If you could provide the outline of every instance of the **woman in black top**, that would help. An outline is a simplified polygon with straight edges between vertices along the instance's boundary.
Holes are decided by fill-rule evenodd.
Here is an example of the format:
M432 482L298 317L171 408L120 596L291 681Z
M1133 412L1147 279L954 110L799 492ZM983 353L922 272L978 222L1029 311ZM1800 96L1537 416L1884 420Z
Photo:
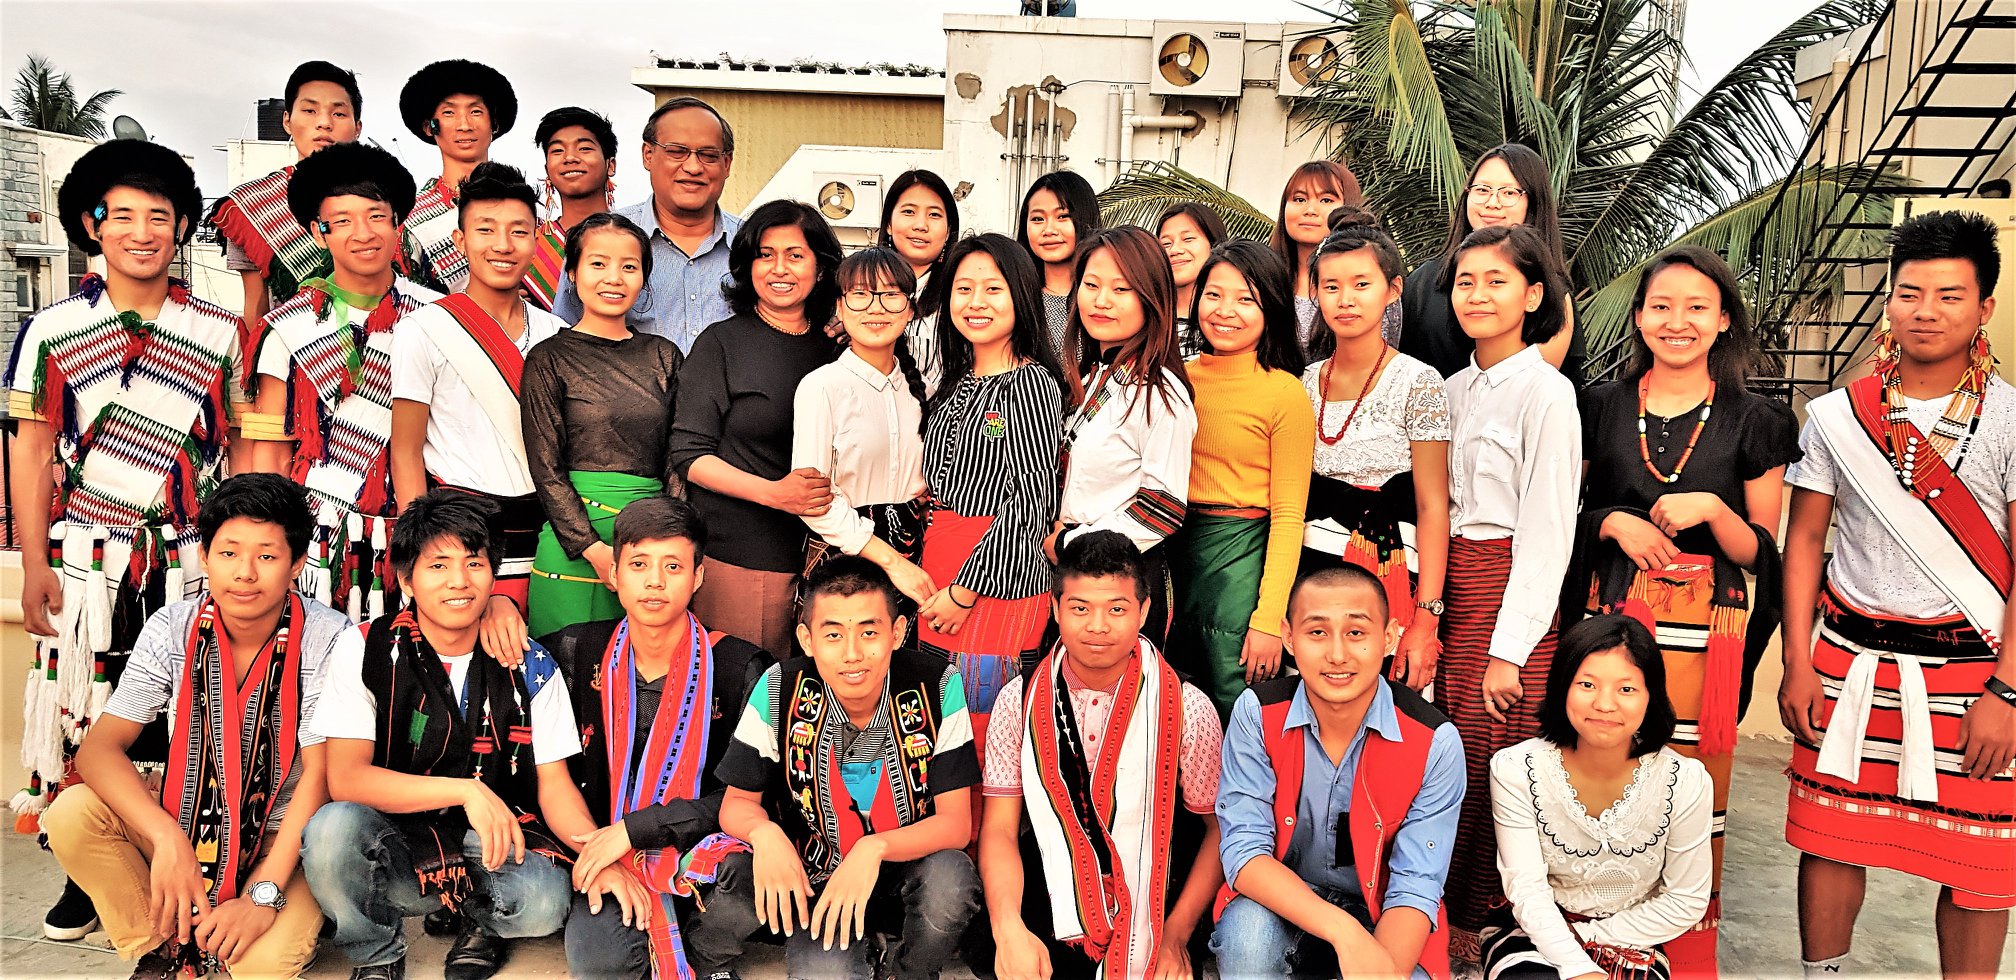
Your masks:
M1535 152L1521 144L1504 144L1483 154L1470 173L1462 199L1452 212L1450 235L1441 255L1417 266L1405 281L1399 351L1434 366L1446 379L1469 365L1475 345L1454 320L1452 307L1453 255L1464 238L1477 228L1500 224L1526 224L1539 231L1559 257L1566 257L1546 162ZM1541 346L1543 356L1577 386L1582 383L1583 343L1580 331L1575 328L1571 308L1569 323L1553 340Z
M794 394L802 377L831 360L835 346L819 327L831 321L839 291L833 274L843 255L836 237L818 212L797 201L773 201L758 208L737 233L730 250L730 281L723 287L735 315L709 326L695 341L681 373L671 452L674 464L689 485L689 496L715 534L702 566L707 579L692 605L704 623L773 651L791 649L792 584L805 558L806 528L800 517L822 515L833 501L828 478L812 469L790 470Z
M603 212L582 220L567 235L564 264L583 306L576 326L539 343L525 358L520 401L527 462L548 522L540 533L529 589L528 634L542 636L575 623L616 618L622 613L610 588L613 554L610 543L614 515L631 501L663 493L678 483L667 449L678 370L684 358L676 345L662 337L631 332L624 319L650 274L651 255L645 233L627 218Z
M1561 609L1564 630L1583 610L1624 613L1640 620L1658 636L1679 728L1669 746L1704 763L1713 781L1717 823L1726 811L1737 728L1755 667L1779 621L1777 544L1785 466L1799 457L1796 420L1786 406L1749 392L1748 379L1758 351L1735 277L1721 258L1702 248L1685 246L1664 252L1648 268L1637 286L1633 362L1624 379L1587 390L1581 398L1585 465L1585 503ZM1664 946L1676 976L1714 973L1719 898L1714 898L1701 924ZM1718 892L1723 840L1713 840Z

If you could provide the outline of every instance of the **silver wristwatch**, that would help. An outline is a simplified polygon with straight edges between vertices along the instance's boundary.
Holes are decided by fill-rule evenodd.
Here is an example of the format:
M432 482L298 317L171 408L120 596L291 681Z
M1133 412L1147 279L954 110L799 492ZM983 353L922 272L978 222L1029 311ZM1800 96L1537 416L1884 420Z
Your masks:
M251 886L246 894L253 905L271 909L277 912L284 909L287 903L283 890L273 881L259 881Z

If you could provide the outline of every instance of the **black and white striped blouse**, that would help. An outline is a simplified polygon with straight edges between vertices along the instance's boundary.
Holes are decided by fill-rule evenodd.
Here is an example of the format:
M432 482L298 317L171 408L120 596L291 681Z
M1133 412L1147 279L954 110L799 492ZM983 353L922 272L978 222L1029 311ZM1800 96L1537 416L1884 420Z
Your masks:
M969 517L994 516L995 522L957 574L956 583L984 596L1014 600L1044 593L1051 589L1051 569L1040 545L1052 528L1058 501L1057 471L1062 422L1062 393L1052 376L1039 365L1027 364L999 375L962 377L931 416L925 439L926 478L937 504Z

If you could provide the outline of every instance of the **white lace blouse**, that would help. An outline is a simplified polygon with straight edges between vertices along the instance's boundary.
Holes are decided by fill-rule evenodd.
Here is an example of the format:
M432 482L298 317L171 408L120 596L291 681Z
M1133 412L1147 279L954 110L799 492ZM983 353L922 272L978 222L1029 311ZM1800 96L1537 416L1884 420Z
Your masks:
M1701 763L1665 749L1641 757L1630 785L1616 803L1595 817L1584 808L1563 766L1559 748L1537 737L1497 752L1490 764L1500 877L1516 921L1542 955L1565 977L1600 971L1582 947L1584 941L1646 950L1679 936L1699 921L1707 909L1712 885L1712 781ZM1564 911L1595 919L1569 926Z
M1317 440L1313 467L1317 474L1362 487L1378 487L1397 474L1413 469L1412 442L1448 442L1451 438L1449 402L1443 379L1432 367L1408 355L1395 353L1366 398L1366 404L1352 417L1357 391L1333 392L1326 408L1320 382L1329 360L1314 362L1303 372L1302 381L1313 408L1324 419L1325 435L1336 436L1347 417L1351 417L1350 436L1333 445Z

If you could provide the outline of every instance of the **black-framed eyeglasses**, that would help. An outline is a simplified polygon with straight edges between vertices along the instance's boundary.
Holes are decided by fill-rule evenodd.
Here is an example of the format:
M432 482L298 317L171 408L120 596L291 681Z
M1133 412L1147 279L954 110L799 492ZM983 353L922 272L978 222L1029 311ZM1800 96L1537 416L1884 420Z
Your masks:
M691 157L697 157L704 166L711 168L719 167L730 159L731 154L718 148L708 147L696 149L677 143L664 143L653 140L646 140L648 144L657 148L674 165L682 165Z
M909 307L910 299L908 295L900 291L873 291L861 289L847 291L841 295L843 302L848 309L855 312L865 312L878 303L883 311L891 313L900 313Z

